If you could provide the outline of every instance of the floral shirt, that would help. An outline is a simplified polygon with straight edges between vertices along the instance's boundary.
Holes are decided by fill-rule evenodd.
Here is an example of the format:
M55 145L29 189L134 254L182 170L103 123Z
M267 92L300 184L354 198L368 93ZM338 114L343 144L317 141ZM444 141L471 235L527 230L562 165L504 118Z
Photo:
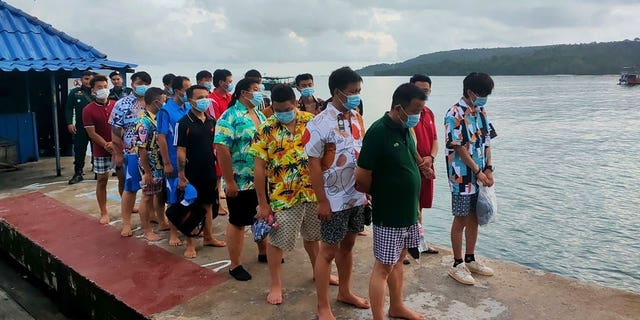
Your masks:
M249 110L238 100L236 104L228 108L220 117L216 125L214 143L226 146L230 149L233 174L239 190L248 190L255 189L254 182L254 158L248 152L257 130L249 114ZM261 112L256 109L256 113L260 123L264 122L266 118Z
M163 179L163 164L160 153L159 147L157 143L157 134L156 115L149 112L145 111L143 115L138 122L135 128L135 136L136 146L140 151L141 147L147 151L149 164L153 171L153 177L157 179ZM143 166L139 165L141 174L144 174Z
M446 142L445 140L446 149L445 152L447 164L448 179L451 192L456 195L472 195L478 193L478 188L475 174L472 169L466 166L460 157L455 152L453 148L456 146L463 146L468 153L479 168L483 168L486 164L485 149L490 146L490 142L493 137L497 136L493 127L486 117L486 111L482 108L478 108L476 112L461 99L457 104L447 111L444 121Z
M320 158L323 172L325 193L330 203L333 212L342 211L353 207L366 204L366 198L364 194L355 190L355 172L357 159L362 146L364 131L364 125L361 116L355 111L341 112L328 102L327 108L308 123L303 139L306 154L310 157Z
M268 191L271 208L276 211L290 208L299 203L310 202L316 202L316 198L312 188L308 166L308 158L305 153L302 139L307 124L314 117L310 113L299 111L296 115L297 121L294 133L290 132L284 125L273 116L269 118L259 127L249 151L250 155L264 160L267 164Z
M136 148L137 144L136 140L136 126L139 120L143 115L145 109L142 103L139 103L135 95L129 95L117 101L110 116L109 123L112 127L122 128L124 131L123 135L124 149L125 154L129 154L136 153Z

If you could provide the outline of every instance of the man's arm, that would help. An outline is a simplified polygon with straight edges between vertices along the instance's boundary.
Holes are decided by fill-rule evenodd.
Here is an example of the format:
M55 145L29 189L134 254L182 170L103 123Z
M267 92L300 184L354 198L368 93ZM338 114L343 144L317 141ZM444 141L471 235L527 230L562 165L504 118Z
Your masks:
M321 158L309 157L309 168L312 187L316 196L318 203L318 216L320 220L329 220L331 216L331 209L330 204L325 192L324 187L324 181L323 174L321 168Z
M254 181L259 207L259 209L257 213L259 218L263 219L267 219L270 214L272 214L272 211L270 207L266 192L266 161L258 157L254 157Z
M139 162L142 167L144 171L143 180L144 184L149 184L151 183L152 171L151 167L149 163L149 159L148 152L146 146L143 145L136 149L138 150Z
M163 162L165 176L169 177L173 176L174 172L173 171L174 169L171 163L170 156L169 158L168 146L166 138L166 135L158 133L157 136L157 142Z
M371 190L372 178L372 172L373 171L364 169L358 166L356 169L355 175L356 183L356 190L357 190L364 193L370 194Z
M111 135L112 139L111 144L112 142L113 153L115 157L116 161L116 168L122 167L123 163L123 145L122 136L124 131L121 127L112 126Z
M104 138L97 134L97 133L94 126L85 126L85 129L91 141L96 144L103 148L110 153L112 153L111 143L107 142Z
M75 103L74 90L72 90L69 94L68 98L67 99L64 111L65 121L67 125L68 130L71 134L75 134L76 133L76 129L74 124L73 123L73 116Z
M481 181L485 186L489 186L490 182L487 177L480 169L473 160L469 154L464 146L458 145L453 146L454 151L461 159L466 166L476 175L477 179Z
M488 179L489 184L485 186L491 186L494 184L493 171L487 169L488 166L492 166L491 150L489 146L485 146L485 168L483 171L484 175L486 175Z
M185 173L186 163L186 149L187 148L178 146L177 149L177 159L179 183L179 187L182 191L183 190L188 182L188 178L187 180Z
M238 192L238 187L236 182L234 178L231 157L230 150L228 146L221 144L216 144L216 148L218 160L222 171L224 180L226 185L226 191L227 196L232 197L237 196Z

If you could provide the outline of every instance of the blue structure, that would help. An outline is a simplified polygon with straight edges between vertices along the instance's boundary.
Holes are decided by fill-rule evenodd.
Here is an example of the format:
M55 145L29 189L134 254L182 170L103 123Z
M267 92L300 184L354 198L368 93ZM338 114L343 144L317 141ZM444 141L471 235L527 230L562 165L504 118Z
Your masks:
M119 71L124 74L133 71L135 64L108 60L105 54L86 44L54 28L50 25L0 0L0 125L3 129L0 133L4 138L8 138L17 142L19 163L38 160L40 153L46 154L52 147L57 159L56 164L57 175L60 176L60 138L70 141L70 136L66 131L60 132L59 127L66 128L63 118L58 115L63 112L68 90L67 78L78 77L83 70L111 69ZM24 130L30 127L34 130Z

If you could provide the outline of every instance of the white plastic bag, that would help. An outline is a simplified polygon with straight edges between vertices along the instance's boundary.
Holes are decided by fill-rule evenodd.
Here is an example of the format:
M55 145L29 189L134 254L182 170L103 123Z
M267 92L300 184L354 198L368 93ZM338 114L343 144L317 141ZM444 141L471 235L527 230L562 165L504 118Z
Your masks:
M478 221L478 224L482 226L494 221L496 217L497 213L497 201L494 188L493 186L489 187L484 186L479 180L478 182L479 186L479 190L476 208L476 213Z

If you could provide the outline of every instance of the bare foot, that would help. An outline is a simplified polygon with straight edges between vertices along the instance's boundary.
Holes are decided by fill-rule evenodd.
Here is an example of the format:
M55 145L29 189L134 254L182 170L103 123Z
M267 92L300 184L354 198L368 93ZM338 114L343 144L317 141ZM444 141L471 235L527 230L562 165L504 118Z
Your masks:
M335 316L333 315L330 307L324 308L322 308L318 307L317 316L318 316L318 320L336 320Z
M339 284L339 280L338 276L332 275L330 275L330 279L329 284L334 286L338 286Z
M157 230L160 231L167 231L171 229L166 221L162 221L157 227Z
M145 232L143 236L144 238L151 242L153 242L161 240L162 238L154 232L152 231L147 231L149 232Z
M121 231L121 236L124 237L131 237L133 233L132 234L131 226L127 225L123 225Z
M178 236L174 234L170 233L169 240L169 245L172 246L181 246L182 244L182 243Z
M203 241L203 246L207 247L226 247L226 242L220 240L214 239L216 238L209 239L205 238Z
M281 304L283 300L282 297L282 291L280 287L275 288L271 287L270 291L267 297L267 300L269 304L276 305Z
M355 295L351 294L351 296L344 297L339 294L338 293L337 301L346 304L353 306L360 309L369 309L370 307L369 301L366 299L359 297Z
M424 320L425 316L421 314L407 308L407 307L403 305L393 310L389 309L389 317L394 318L406 319L411 320Z
M184 256L187 258L191 258L192 259L197 257L197 253L196 252L195 247L187 246L187 247L184 252Z
M109 224L110 220L110 218L108 214L101 214L100 221L99 219L101 225L102 224Z

